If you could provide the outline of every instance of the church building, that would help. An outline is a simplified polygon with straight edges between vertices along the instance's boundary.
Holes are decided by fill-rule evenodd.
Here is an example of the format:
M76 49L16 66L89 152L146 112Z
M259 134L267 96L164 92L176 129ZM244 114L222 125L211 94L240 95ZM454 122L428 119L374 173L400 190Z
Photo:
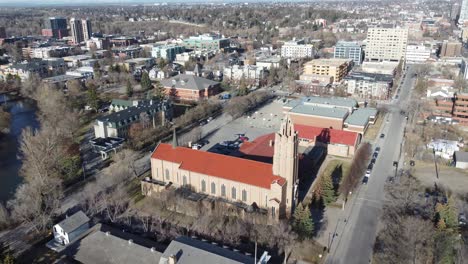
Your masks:
M274 148L273 164L197 150L177 146L176 142L172 144L160 143L155 149L151 157L151 179L142 180L143 195L147 195L164 190L169 185L176 188L183 187L188 187L195 192L201 193L226 200L230 202L238 202L268 210L269 216L275 219L289 217L293 210L297 200L298 168L298 136L290 119L286 118L281 127L280 131L275 134L275 140L271 142Z

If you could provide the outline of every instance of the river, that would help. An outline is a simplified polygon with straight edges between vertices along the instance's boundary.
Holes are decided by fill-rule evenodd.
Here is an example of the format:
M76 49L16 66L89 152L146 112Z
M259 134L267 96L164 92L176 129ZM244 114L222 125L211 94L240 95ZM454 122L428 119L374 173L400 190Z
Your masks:
M0 106L6 106L6 110L11 114L10 132L6 135L0 138L0 202L4 202L12 198L17 187L22 182L22 178L19 176L19 172L22 162L18 157L19 155L19 142L22 130L27 127L39 128L39 124L36 118L36 106L34 102L27 99L11 100L5 95L0 95Z

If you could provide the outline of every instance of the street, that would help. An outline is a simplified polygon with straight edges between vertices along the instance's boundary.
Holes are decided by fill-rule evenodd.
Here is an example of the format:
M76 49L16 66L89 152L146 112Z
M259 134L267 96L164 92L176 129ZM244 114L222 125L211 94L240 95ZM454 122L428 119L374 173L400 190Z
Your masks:
M335 230L335 236L331 235L331 245L329 254L326 263L331 264L359 264L371 262L374 243L379 227L379 219L382 212L382 208L385 197L384 188L386 181L389 176L394 176L396 168L392 165L394 161L400 161L400 151L404 130L406 123L405 115L400 113L401 110L406 111L411 88L416 80L413 76L414 68L409 66L406 77L403 81L400 89L399 98L388 105L389 112L384 118L389 122L384 122L381 131L386 137L377 139L373 147L382 147L375 164L367 185L361 185L349 201L339 217Z

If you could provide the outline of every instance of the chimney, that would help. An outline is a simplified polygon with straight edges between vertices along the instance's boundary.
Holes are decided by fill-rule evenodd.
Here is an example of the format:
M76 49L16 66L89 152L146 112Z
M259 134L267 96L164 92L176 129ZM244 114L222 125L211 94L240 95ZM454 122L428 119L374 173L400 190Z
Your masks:
M170 256L169 256L168 260L168 264L176 264L177 262L176 256L172 255Z
M274 143L274 141L273 140L269 140L269 147L273 147Z

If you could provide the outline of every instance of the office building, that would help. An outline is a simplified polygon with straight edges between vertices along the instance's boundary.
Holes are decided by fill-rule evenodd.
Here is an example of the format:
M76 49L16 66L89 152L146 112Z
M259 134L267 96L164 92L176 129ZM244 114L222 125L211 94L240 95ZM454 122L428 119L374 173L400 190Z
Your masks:
M423 45L407 45L406 54L406 62L412 64L423 63L430 59L431 54L431 50L430 48Z
M78 44L86 40L89 40L92 36L92 32L91 23L89 19L85 19L81 20L80 19L72 18L70 21L70 25L72 37L75 44Z
M392 25L388 25L384 24L377 27L371 28L368 29L367 38L367 44L365 52L365 61L399 61L405 58L408 38L408 29L396 27Z
M458 21L458 24L462 24L465 22L463 21L468 21L468 0L463 0L460 9L460 13Z
M334 52L334 58L339 58L350 59L353 61L354 65L360 65L362 61L363 57L362 47L359 43L355 42L340 41L336 44Z
M335 59L316 59L308 62L304 64L304 70L303 75L307 76L308 75L312 75L333 76L333 82L337 83L341 81L347 74L349 70L351 62L352 63L350 59L339 59L333 58Z
M152 57L155 58L162 58L169 62L171 62L175 60L177 54L182 54L185 50L186 49L182 46L176 45L164 45L162 46L153 46L151 52Z
M290 41L285 43L281 48L281 57L291 59L312 58L315 56L315 50L314 46L310 44L305 44L304 40L300 40L298 41Z
M440 57L457 57L461 56L462 44L461 42L453 40L444 40L440 51Z
M68 36L67 22L67 18L57 17L50 17L49 19L45 21L45 27L42 31L42 35L44 36L51 37L58 39Z

